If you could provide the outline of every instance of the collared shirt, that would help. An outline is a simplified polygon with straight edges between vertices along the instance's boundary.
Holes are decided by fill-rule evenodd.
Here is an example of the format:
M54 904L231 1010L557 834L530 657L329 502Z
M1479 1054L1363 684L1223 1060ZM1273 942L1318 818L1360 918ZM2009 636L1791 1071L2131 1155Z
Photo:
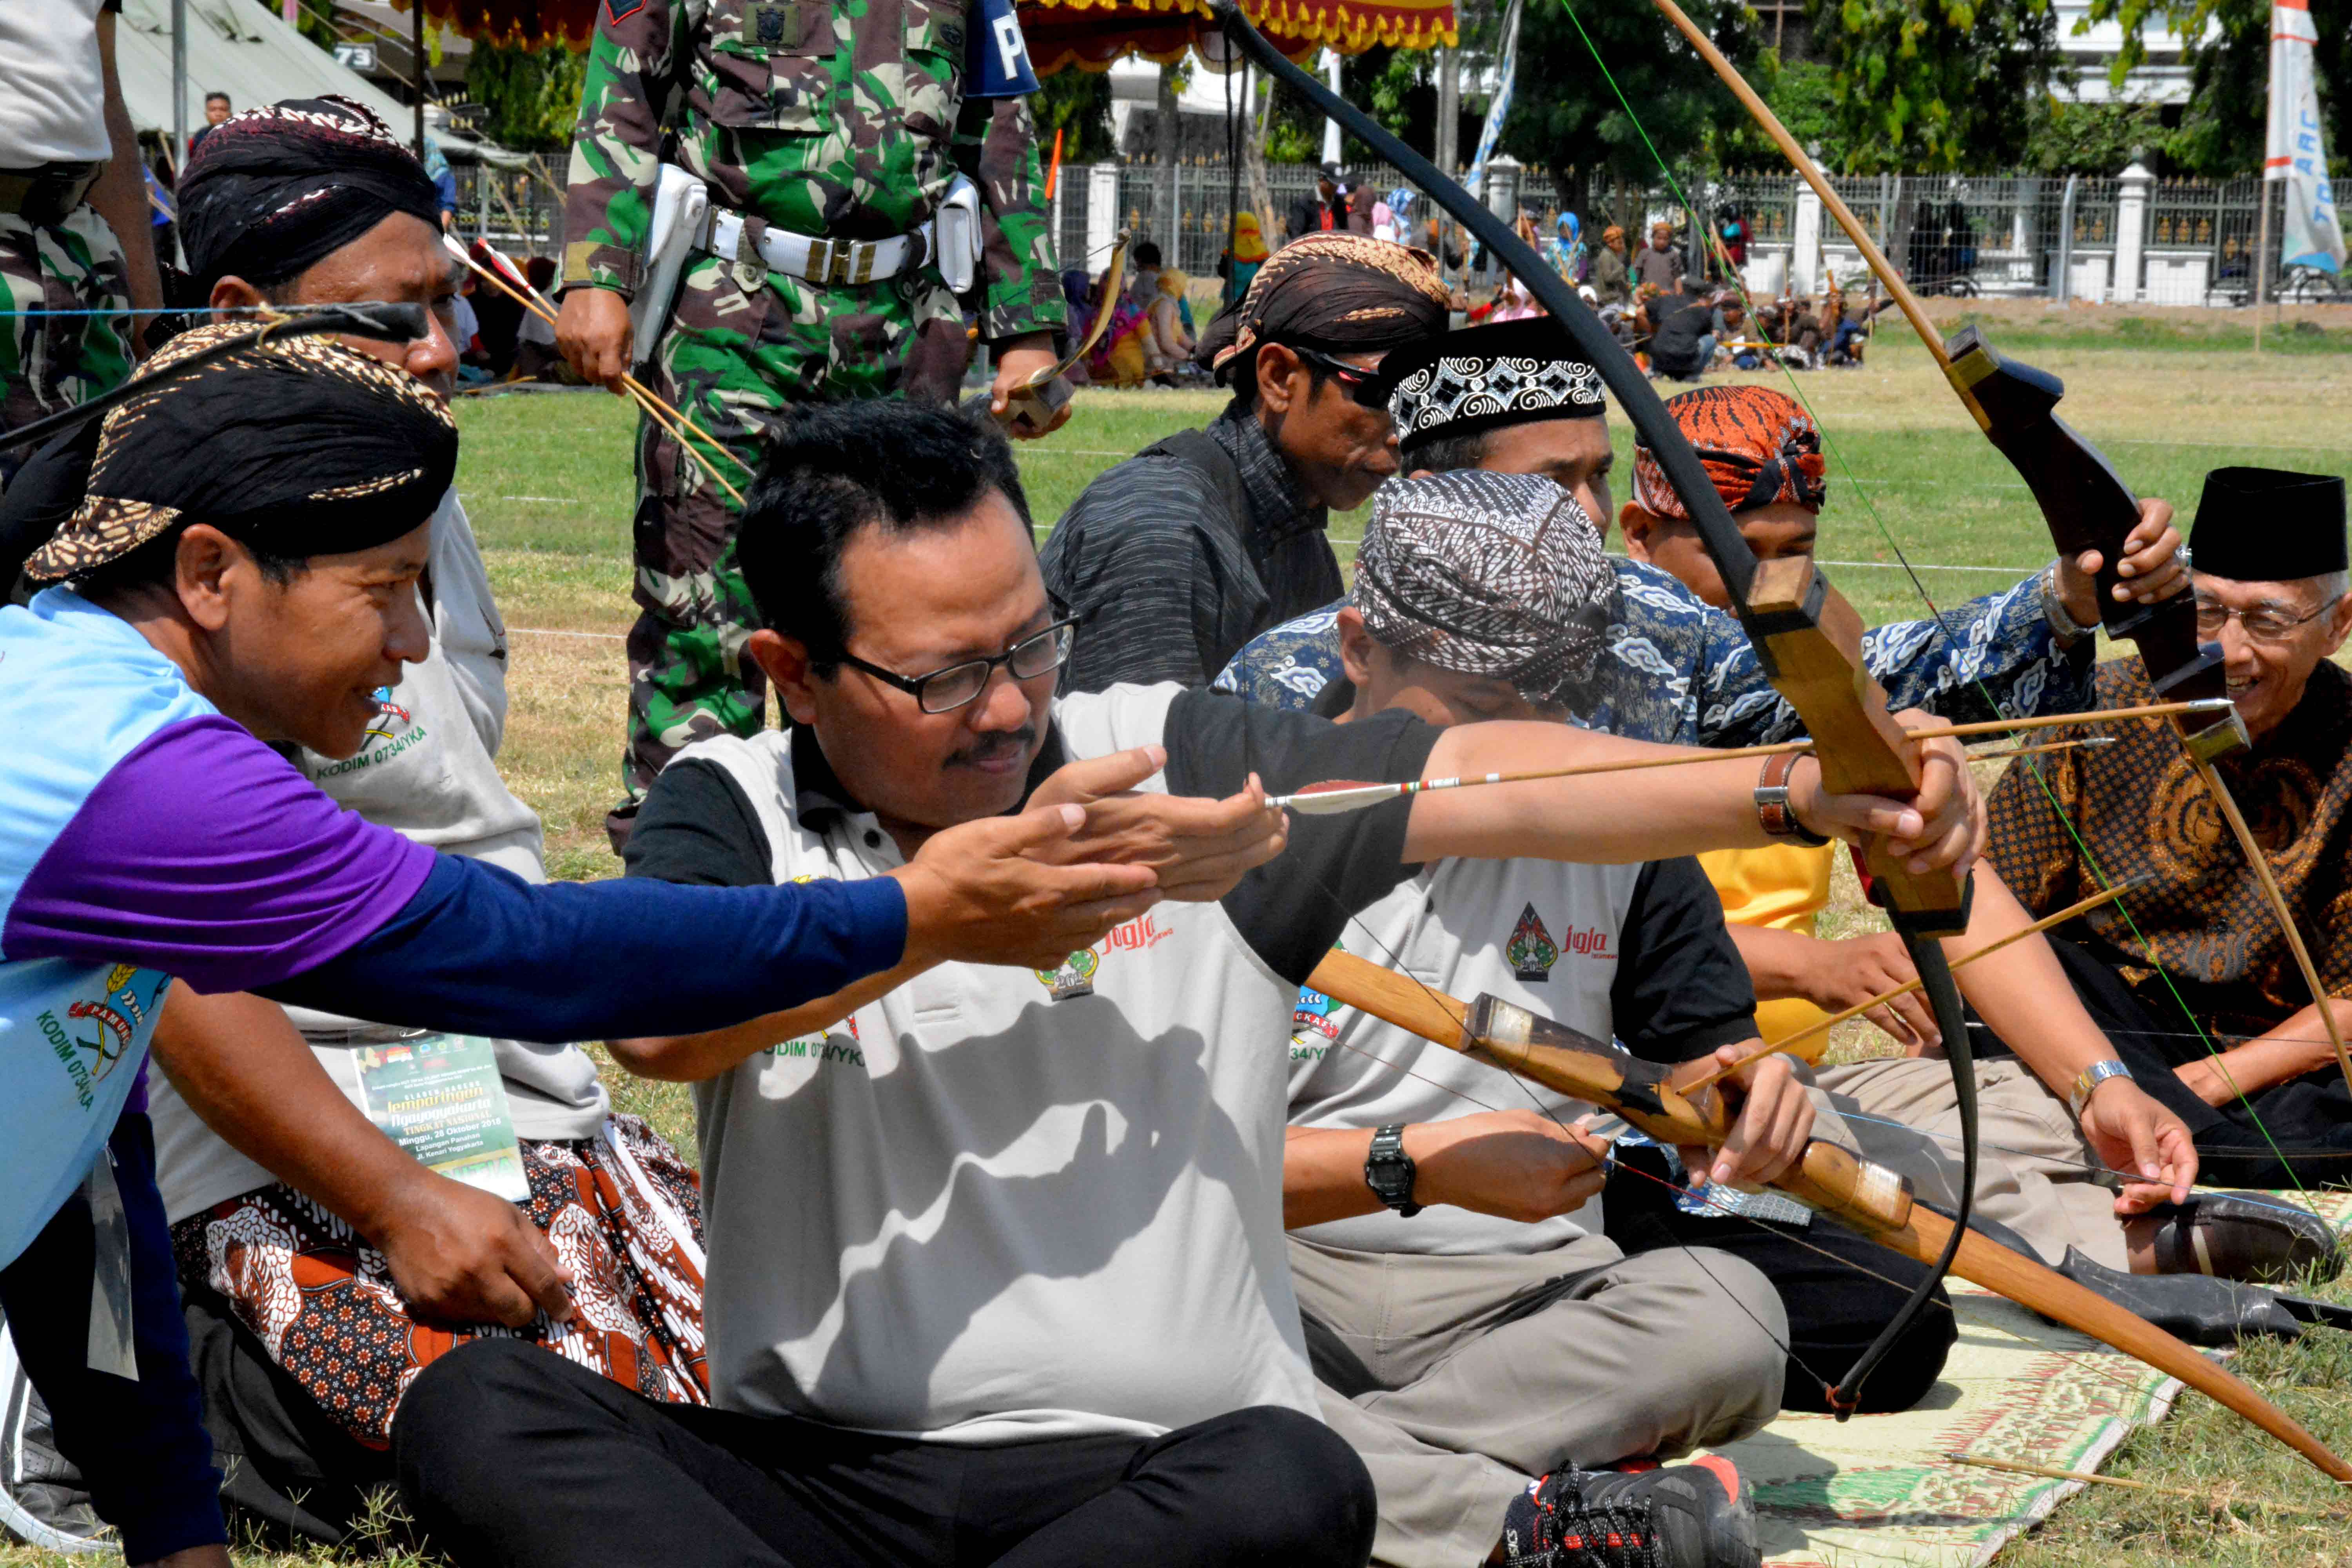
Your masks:
M1117 683L1204 685L1252 637L1337 597L1343 584L1327 534L1328 511L1314 501L1252 412L1223 416L1200 433L1185 432L1105 471L1089 485L1061 519L1040 555L1046 586L1060 605L1081 619L1065 689L1097 692ZM1238 472L1237 488L1176 453L1203 437Z
M1404 800L1301 823L1284 858L1250 873L1217 902L1165 902L1045 971L950 963L931 969L822 1031L778 1044L695 1086L707 1221L710 1384L719 1407L952 1443L994 1445L1089 1435L1150 1436L1254 1405L1314 1410L1314 1387L1283 1249L1281 1215L1287 1024L1301 983L1360 910L1407 880ZM750 888L829 878L867 883L901 864L894 838L846 790L807 735L704 740L682 752L650 789L625 856L631 878ZM1332 775L1410 780L1424 768L1436 732L1402 713L1341 726L1162 685L1057 699L1052 731L1076 759L1160 743L1167 765L1145 788L1220 797L1257 771L1276 791Z
M1723 748L1777 742L1805 732L1801 716L1771 686L1737 618L1705 603L1670 573L1647 564L1612 557L1618 589L1596 700L1575 721L1588 727L1643 741ZM1887 691L1891 706L1924 708L1955 721L2083 710L2091 704L2092 640L2061 646L2048 626L2038 575L1947 611L1942 619L1886 623L1864 634L1863 663ZM1278 706L1306 708L1334 679L1342 679L1334 605L1269 631L1243 649L1216 679L1216 688Z

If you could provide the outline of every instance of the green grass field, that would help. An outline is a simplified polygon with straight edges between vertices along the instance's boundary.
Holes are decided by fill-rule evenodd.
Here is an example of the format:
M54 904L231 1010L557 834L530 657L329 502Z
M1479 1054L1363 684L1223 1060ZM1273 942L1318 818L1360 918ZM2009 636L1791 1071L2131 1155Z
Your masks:
M625 684L620 637L629 625L630 409L599 394L467 398L460 410L465 446L459 478L512 637L512 707L502 763L512 784L546 819L551 872L577 879L617 874L601 827L616 793ZM1987 310L1994 339L2066 379L2068 420L2103 447L2136 489L2192 511L2204 471L2229 463L2262 464L2352 475L2352 360L2341 310L2280 355L2224 352L2242 319L2122 328L2075 313L2048 321ZM1899 552L1938 605L2005 586L2049 560L2050 541L2022 487L1950 395L1922 350L1887 331L1866 368L1796 377L1830 437L1832 482L1819 555L1870 622L1925 614ZM2132 1568L2265 1568L2277 1564L2352 1564L2352 1506L2304 1462L2200 1396L2186 1395L2170 1420L2128 1443L2106 1472L2216 1496L2332 1510L2334 1519L2242 1508L2217 1515L2201 1504L2096 1487L1997 1559L2011 1568L2123 1563ZM1046 527L1097 471L1173 429L1211 417L1221 400L1201 394L1087 392L1066 429L1021 453L1033 512ZM2352 1452L2352 1337L2318 1332L2305 1345L2250 1347L2237 1368L2340 1452ZM630 1081L607 1066L618 1104L647 1115L682 1149L692 1149L691 1112L682 1089ZM1876 920L1845 888L1828 931L1860 931ZM1624 420L1612 416L1620 458L1617 499L1624 499L1631 456ZM1334 521L1343 560L1351 551L1360 518ZM0 1548L0 1564L67 1562ZM1873 1048L1860 1037L1839 1042L1845 1052Z

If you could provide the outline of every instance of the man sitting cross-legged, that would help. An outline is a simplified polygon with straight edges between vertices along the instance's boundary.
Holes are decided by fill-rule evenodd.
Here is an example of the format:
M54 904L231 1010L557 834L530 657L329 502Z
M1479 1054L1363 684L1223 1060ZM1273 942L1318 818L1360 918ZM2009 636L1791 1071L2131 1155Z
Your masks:
M192 1348L229 1504L241 1520L335 1543L366 1515L366 1493L392 1482L388 1434L398 1401L421 1364L484 1331L535 1340L656 1398L704 1402L699 1194L690 1167L638 1118L614 1115L593 1062L577 1046L495 1040L496 1088L518 1143L503 1195L438 1175L347 1112L283 1093L246 1097L205 1064L233 1061L232 1042L191 1042L166 1033L158 1054L191 1092L166 1079L152 1086L159 1183L173 1231ZM430 335L411 344L356 343L404 368L445 403L454 387L455 348L442 321L458 270L440 239L436 186L412 154L356 106L324 101L257 107L222 123L192 160L179 193L194 279L219 308L383 300L426 303L437 315ZM480 553L454 488L434 515L426 575L429 643L389 689L363 750L346 759L284 747L299 772L341 805L417 841L544 883L540 821L502 782L495 761L507 714L507 641ZM319 1064L357 1110L368 1108L361 1063L389 1047L440 1041L345 1016L294 1010ZM247 1146L264 1139L272 1153L257 1163L201 1121L192 1100Z
M634 1070L697 1081L709 1248L711 1412L652 1403L528 1347L478 1342L425 1370L394 1426L404 1496L438 1546L465 1563L568 1563L627 1550L648 1517L667 1524L645 1560L734 1563L1361 1563L1372 1542L1373 1498L1360 1461L1320 1425L1282 1236L1285 1025L1299 983L1361 909L1433 856L1514 854L1627 861L1763 838L1740 763L1415 797L1349 816L1298 819L1283 859L1257 868L1264 795L1338 774L1386 779L1659 754L1656 748L1539 723L1432 728L1402 712L1344 727L1169 685L1055 699L1071 634L1046 597L1010 450L998 434L945 410L880 402L814 410L787 426L750 507L743 566L765 626L749 646L782 694L793 731L689 747L650 790L627 856L633 878L748 886L882 875L936 835L1074 787L1090 795L1086 850L1160 863L1189 843L1200 855L1161 874L1178 896L1034 975L914 963L775 1018L706 1034L614 1042ZM1823 795L1810 763L1792 780L1797 814L1818 828L1893 831L1927 863L1967 862L1976 836L1971 792L1950 748L1937 750L1916 805Z
M2114 1040L2119 1066L2183 1118L2222 1180L2260 1187L2340 1182L2352 1168L2352 1102L2324 1024L2254 870L2168 726L2143 721L2114 728L2115 743L2098 751L2012 763L1993 797L2000 869L2030 908L2050 911L2119 879L2135 882L2122 899L2061 929L2057 949L2080 995ZM2208 474L2194 525L2195 580L2200 636L2221 645L2230 694L2253 741L2251 750L2221 759L2216 767L2247 816L2315 963L2340 1028L2352 1034L2352 921L2344 918L2352 888L2352 682L2332 658L2352 632L2343 479L2241 467ZM2099 668L2098 707L2152 700L2137 659Z
M1698 1533L1699 1500L1729 1513L1712 1479L1680 1468L1596 1476L1597 1468L1743 1435L1780 1404L1815 1411L1919 1278L1917 1267L1782 1200L1743 1198L1718 1186L1750 1173L1737 1157L1669 1171L1654 1150L1629 1151L1604 1194L1590 1140L1570 1124L1591 1108L1539 1092L1308 989L1295 1017L1286 1194L1293 1265L1327 1418L1366 1457L1381 1497L1380 1560L1402 1564L1459 1563L1506 1502L1566 1534L1591 1525L1576 1515L1640 1503ZM1591 705L1610 580L1597 534L1571 499L1545 479L1457 472L1393 482L1374 498L1350 603L1337 612L1345 670L1316 705L1346 725L1401 709L1442 724L1490 716L1560 720ZM1463 999L1488 993L1654 1059L1673 1061L1754 1044L1753 995L1704 873L1689 859L1631 868L1525 861L1432 863L1367 911L1342 943ZM1963 971L1969 995L2051 1075L2095 1060L2106 1048L2042 944L2021 942ZM2050 1237L2125 1261L2126 1235L2104 1188L2017 1174L1989 1155L1979 1173L1979 1212ZM2094 1096L2078 1137L2131 1157L2135 1124L2152 1139L2166 1197L2195 1174L2185 1130L2126 1082ZM1937 1379L1954 1321L1930 1312L1863 1390L1865 1410L1906 1407ZM1862 1118L1834 1137L1904 1171L1948 1205L1957 1164L1931 1138ZM2012 898L1979 868L1977 920L1947 951L1956 960L2026 924ZM1815 1099L1829 1129L1852 1100ZM1949 1079L1939 1062L1894 1064Z

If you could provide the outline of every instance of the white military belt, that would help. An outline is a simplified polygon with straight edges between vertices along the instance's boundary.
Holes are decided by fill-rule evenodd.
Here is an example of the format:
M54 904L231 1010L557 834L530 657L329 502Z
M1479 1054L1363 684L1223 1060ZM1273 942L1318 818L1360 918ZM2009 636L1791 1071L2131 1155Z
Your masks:
M934 225L928 221L911 233L875 241L813 237L772 227L761 236L758 253L770 269L814 283L859 285L887 279L919 263L932 251ZM706 248L712 254L730 261L741 258L746 221L739 215L712 208Z

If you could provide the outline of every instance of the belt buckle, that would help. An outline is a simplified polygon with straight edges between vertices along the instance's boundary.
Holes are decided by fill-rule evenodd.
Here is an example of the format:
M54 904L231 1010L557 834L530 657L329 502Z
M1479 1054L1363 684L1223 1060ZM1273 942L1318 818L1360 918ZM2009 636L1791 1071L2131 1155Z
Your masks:
M873 242L855 242L851 247L852 253L848 281L855 285L865 285L871 281L880 246Z
M818 237L810 238L809 256L804 273L808 280L819 284L830 284L836 261L836 247L835 242L826 237Z

